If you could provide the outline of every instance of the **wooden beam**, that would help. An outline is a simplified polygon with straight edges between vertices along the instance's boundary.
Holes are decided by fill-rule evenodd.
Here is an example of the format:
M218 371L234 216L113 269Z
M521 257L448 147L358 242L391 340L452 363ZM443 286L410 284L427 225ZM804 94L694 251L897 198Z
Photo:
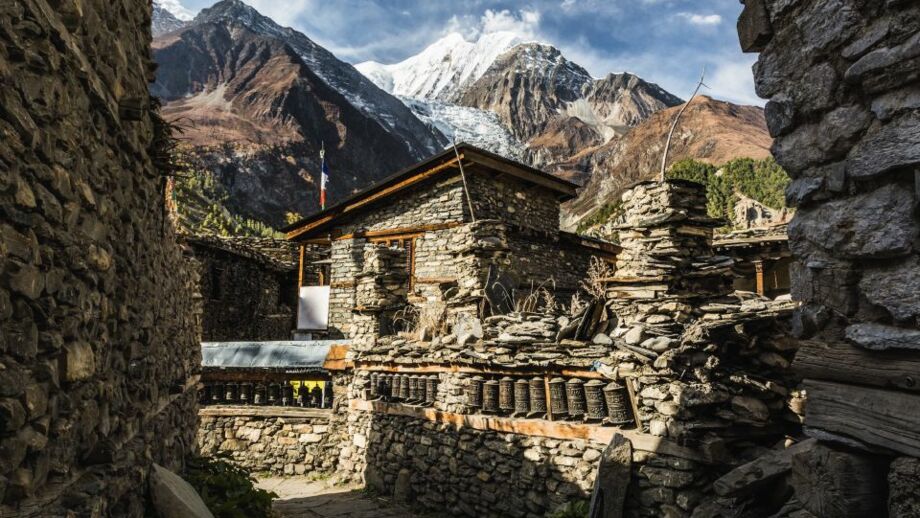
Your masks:
M333 409L291 407L245 405L208 405L200 408L198 414L201 417L266 417L305 418L331 418L334 414Z
M433 408L419 407L379 401L369 401L353 399L348 404L352 410L372 412L382 414L408 417L453 425L458 428L464 427L478 430L546 437L566 440L581 439L609 444L615 434L621 434L631 442L634 449L664 454L705 463L713 463L713 459L709 459L702 452L679 445L671 441L636 430L625 430L621 428L561 421L550 421L542 419L527 419L482 415L469 415L444 412Z
M389 363L374 363L358 360L354 362L354 369L377 372L415 374L456 373L519 376L550 374L566 377L575 377L587 379L596 379L605 380L609 379L598 372L585 369L571 368L535 367L509 368L497 368L489 366L475 367L466 365L446 364L429 364L401 365Z
M450 222L409 227L400 227L389 229L376 230L351 233L336 237L332 240L338 241L359 238L406 238L423 236L423 233L454 228L464 224L460 221Z
M362 197L342 206L331 209L331 213L291 231L286 234L287 240L293 240L343 215L358 209L379 199L407 188L434 176L446 169L453 168L458 161L456 157L444 163L408 177L394 184ZM465 155L460 154L459 160Z
M305 245L301 244L299 247L299 257L298 280L298 294L299 292L299 288L303 286L304 268Z
M754 260L753 263L755 268L756 284L756 290L757 294L763 296L765 292L764 287L764 266L762 260Z
M573 197L577 194L575 187L546 173L530 171L480 154L469 153L469 158L475 162L491 169L529 182L534 183L558 192L567 196Z
M805 425L851 437L870 445L876 446L914 457L920 457L920 395L838 383L806 379L804 385L807 397Z
M801 342L792 365L793 370L805 378L853 383L920 392L920 355L915 351L899 350L871 351L842 342L826 343L818 341L806 340Z

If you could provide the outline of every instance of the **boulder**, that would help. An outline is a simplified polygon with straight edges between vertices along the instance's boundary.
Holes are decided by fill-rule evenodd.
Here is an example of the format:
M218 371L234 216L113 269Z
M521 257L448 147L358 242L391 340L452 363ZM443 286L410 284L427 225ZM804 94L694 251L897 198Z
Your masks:
M869 350L908 349L920 350L920 331L913 329L908 329L873 323L860 323L848 326L845 331L846 339L853 344Z
M149 479L151 498L156 514L161 518L215 518L194 488L186 481L178 475L157 464L153 464Z
M920 316L920 258L915 257L897 264L867 269L859 283L860 290L870 302L886 309L897 321L910 321Z

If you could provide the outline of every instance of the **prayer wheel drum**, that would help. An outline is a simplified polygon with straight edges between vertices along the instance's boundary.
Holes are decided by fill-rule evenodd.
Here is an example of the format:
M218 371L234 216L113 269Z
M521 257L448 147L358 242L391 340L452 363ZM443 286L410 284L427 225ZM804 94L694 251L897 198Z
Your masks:
M391 374L380 374L378 378L378 392L383 398L390 399L392 395L393 377Z
M399 398L404 401L408 400L410 394L409 379L408 375L402 374L404 375L399 375L400 380L399 387Z
M212 385L211 396L211 402L214 404L218 404L222 402L225 396L225 389L224 384L219 382Z
M369 376L370 390L369 390L371 399L376 399L379 395L379 374L375 372L371 372Z
M239 385L239 402L242 404L248 404L252 402L252 383L243 383Z
M226 383L225 386L225 399L227 403L235 403L238 398L238 387L236 383Z
M566 382L566 397L569 414L572 419L584 418L586 411L586 401L583 381L577 378L572 378Z
M474 376L467 382L467 405L471 407L478 408L482 407L483 401L483 387L484 381L481 376Z
M211 401L211 384L205 384L199 392L199 404L209 404Z
M263 383L259 383L254 387L253 403L256 405L263 405L267 403L266 387Z
M309 394L309 390L305 383L301 383L297 391L297 404L302 407L306 407L309 406L310 397Z
M550 401L551 411L552 417L564 417L568 415L568 408L566 398L565 380L562 378L555 378L549 381Z
M435 402L437 393L438 379L438 375L428 375L426 381L426 389L425 402L427 405L431 405Z
M540 377L535 377L530 380L529 386L530 404L530 412L528 413L528 417L535 417L545 414L547 410L546 395L544 384L544 378Z
M417 375L417 390L418 390L416 402L418 404L424 404L426 400L427 386L427 376Z
M483 385L483 412L488 413L497 413L499 409L499 395L500 383L495 380L488 380Z
M515 407L514 394L514 380L509 377L503 377L499 382L499 408L502 413L509 413L513 412Z
M267 403L270 405L275 405L280 404L281 394L281 390L280 385L273 383L268 386L268 392Z
M608 422L615 425L622 425L632 422L632 418L630 417L628 397L626 387L615 382L610 382L603 390L608 412Z
M529 411L530 405L529 381L525 379L519 379L515 381L514 398L514 416L526 416Z
M408 394L407 401L414 402L418 400L419 393L418 388L418 376L413 375L409 375L407 379L408 379Z
M289 406L294 404L294 389L292 385L288 382L282 385L282 406Z
M607 416L603 390L605 384L599 380L595 379L587 382L584 386L586 401L586 419L595 422L601 421Z

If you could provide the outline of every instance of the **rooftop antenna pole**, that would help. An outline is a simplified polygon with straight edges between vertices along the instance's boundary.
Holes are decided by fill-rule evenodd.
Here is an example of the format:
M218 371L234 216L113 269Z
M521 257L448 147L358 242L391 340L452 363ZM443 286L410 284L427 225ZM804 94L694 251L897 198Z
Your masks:
M704 83L705 71L705 67L704 67L696 87L691 97L683 106L675 117L669 130L663 154L659 176L659 181L664 182L667 161L673 133L682 115L687 108L696 96L701 87L710 88Z
M453 147L460 171L465 195L467 200L472 222L476 222L476 218L470 194L468 188L467 180L463 166L461 157L458 150L455 139L455 136L452 136L452 143Z

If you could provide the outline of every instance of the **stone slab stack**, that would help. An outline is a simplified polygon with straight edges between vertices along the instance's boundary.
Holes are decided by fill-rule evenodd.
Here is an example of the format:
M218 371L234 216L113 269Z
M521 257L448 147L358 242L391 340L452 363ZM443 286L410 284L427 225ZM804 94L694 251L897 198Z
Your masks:
M617 317L619 327L624 330L633 342L636 335L674 337L679 335L695 301L726 294L731 290L731 259L714 255L712 249L713 229L721 223L707 216L705 187L697 183L680 180L671 180L663 182L642 182L624 193L622 199L622 212L615 224L622 250L617 256L615 276L607 280L608 309Z
M776 159L792 179L785 198L798 211L789 226L789 243L796 260L791 270L792 296L804 304L794 320L797 335L807 339L793 366L803 371L808 398L805 422L808 433L824 441L824 445L854 458L825 465L815 453L807 464L822 467L802 475L795 494L808 513L824 516L845 516L826 512L816 504L839 498L820 489L821 485L843 485L847 472L834 466L860 464L860 457L890 463L890 514L905 517L904 509L917 509L918 482L912 483L913 499L906 498L902 467L920 458L917 413L920 401L915 380L920 364L920 267L918 203L920 177L920 6L916 2L841 0L822 2L794 2L747 0L737 28L743 50L761 53L753 69L758 96L767 99L765 114ZM847 508L884 512L883 490L876 493L874 502L862 501Z
M355 291L355 302L351 333L355 349L375 343L377 337L387 334L396 317L396 313L405 306L408 290L409 273L406 248L378 244L371 244L364 250L362 271L357 275Z

